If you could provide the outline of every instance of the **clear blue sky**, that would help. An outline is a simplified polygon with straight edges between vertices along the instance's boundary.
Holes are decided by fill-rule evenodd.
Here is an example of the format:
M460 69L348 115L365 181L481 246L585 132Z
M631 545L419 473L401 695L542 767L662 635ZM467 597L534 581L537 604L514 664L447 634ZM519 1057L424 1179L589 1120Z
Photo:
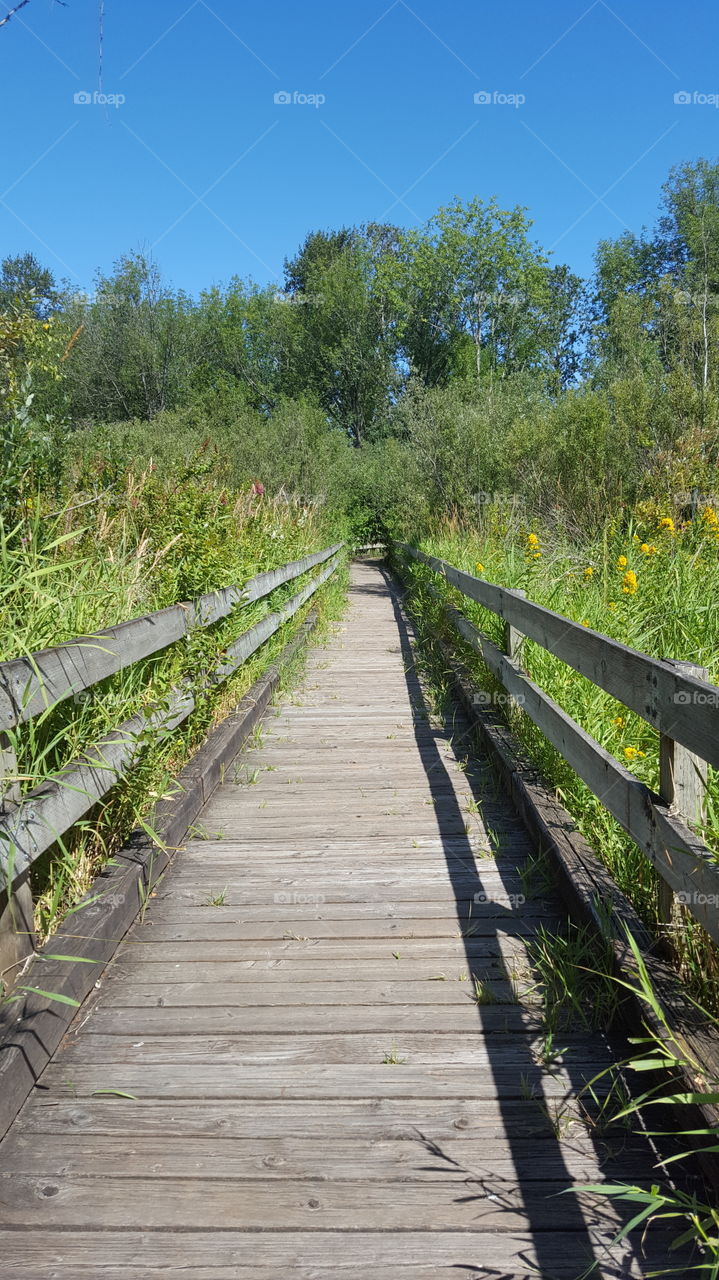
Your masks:
M719 108L705 103L675 104L675 92L719 96L719 8L714 0L654 0L547 0L531 0L365 1L344 5L334 0L272 0L249 4L236 0L105 0L103 92L126 95L121 107L74 103L75 93L98 91L98 0L32 0L0 32L3 137L0 200L0 256L29 248L56 272L84 288L128 248L148 247L172 283L191 292L235 274L271 281L308 231L377 219L416 224L454 196L497 196L502 204L529 206L537 239L583 275L590 271L596 240L654 222L661 183L675 162L719 154ZM322 105L274 103L279 91L326 97ZM523 105L473 102L475 92L525 96Z

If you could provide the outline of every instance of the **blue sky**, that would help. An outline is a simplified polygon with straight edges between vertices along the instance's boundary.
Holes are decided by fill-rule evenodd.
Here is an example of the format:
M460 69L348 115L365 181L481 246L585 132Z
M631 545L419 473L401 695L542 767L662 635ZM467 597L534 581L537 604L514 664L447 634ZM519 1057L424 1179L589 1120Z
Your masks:
M413 225L453 198L496 195L502 205L528 205L538 241L583 275L590 271L596 240L654 222L661 185L673 163L719 153L719 109L703 98L719 94L719 6L707 0L675 2L534 0L376 1L342 5L330 0L274 0L248 5L231 0L105 0L102 81L98 77L98 0L31 0L0 32L0 99L4 129L0 186L0 256L30 249L59 275L87 289L97 267L107 271L116 257L131 248L149 248L171 282L193 293L236 273L264 283L281 277L283 257L293 252L308 230L378 219ZM76 93L95 94L101 84L105 95L125 95L121 106L73 101ZM323 103L273 101L279 92L325 98ZM675 103L676 93L688 93L695 101ZM489 94L490 102L474 102L475 93Z

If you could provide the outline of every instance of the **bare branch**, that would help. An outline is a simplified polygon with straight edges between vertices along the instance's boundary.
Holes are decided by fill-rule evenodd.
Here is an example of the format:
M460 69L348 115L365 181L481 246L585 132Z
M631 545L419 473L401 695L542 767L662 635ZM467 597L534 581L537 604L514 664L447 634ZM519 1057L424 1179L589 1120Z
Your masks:
M6 16L0 19L0 27L8 23L30 0L19 0L19 2L11 9L7 12ZM63 7L67 7L66 0L55 0L56 3L60 3Z
M7 14L5 17L0 19L0 27L1 27L11 20L12 17L30 1L28 0L20 0L20 2L13 7Z

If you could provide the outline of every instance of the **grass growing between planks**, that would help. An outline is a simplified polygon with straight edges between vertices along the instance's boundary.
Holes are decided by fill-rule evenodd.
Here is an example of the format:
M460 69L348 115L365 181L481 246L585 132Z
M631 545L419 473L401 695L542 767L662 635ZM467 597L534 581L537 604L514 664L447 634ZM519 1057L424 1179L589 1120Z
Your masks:
M11 528L0 527L0 660L11 659L223 586L241 583L254 575L342 539L316 506L250 494L234 494L185 481L181 484L160 483L150 473L128 477L122 492L106 495L102 505L79 506L74 500L51 518L32 508ZM203 692L191 717L170 734L149 734L135 766L92 811L36 863L31 876L39 941L47 938L88 889L94 877L136 826L147 826L153 803L173 793L173 779L213 725L223 719L284 647L313 607L320 612L320 634L342 611L347 573L343 568L226 682ZM7 735L18 759L18 779L24 793L66 765L143 707L160 702L174 685L213 666L228 645L262 617L280 607L323 566L275 590L267 599L236 607L231 616L49 710ZM286 684L301 661L300 654L282 676Z
M708 668L710 681L719 681L719 517L710 507L698 513L696 520L682 525L652 507L645 507L626 529L610 523L593 540L584 540L523 520L518 513L487 506L481 528L469 529L449 521L419 544L421 549L488 581L526 591L528 598L651 656L688 660ZM521 741L618 884L650 928L657 928L659 878L648 860L528 718L504 702L498 703ZM659 781L658 734L644 721L536 643L526 640L521 646L521 665L583 728L645 784L657 790ZM477 655L443 625L440 606L427 589L430 584L499 645L503 642L501 618L453 590L428 568L412 563L406 568L415 612L425 621L425 633L437 628L461 654L480 686L497 693L502 691ZM717 1006L719 951L686 910L678 911L673 939L678 966L692 991L703 1001ZM719 857L719 774L710 768L704 822L696 829Z

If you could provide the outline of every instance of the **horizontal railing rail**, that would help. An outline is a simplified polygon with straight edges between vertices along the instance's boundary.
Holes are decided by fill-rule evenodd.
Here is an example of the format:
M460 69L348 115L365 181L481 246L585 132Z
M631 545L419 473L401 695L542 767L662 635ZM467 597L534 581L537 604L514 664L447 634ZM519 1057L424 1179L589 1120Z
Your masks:
M193 602L183 602L48 649L0 663L0 732L16 727L63 700L86 690L96 683L169 646L199 627L207 627L230 614L236 605L261 599L283 584L298 577L336 554L343 544L338 544L254 577L241 587L233 586L207 594Z
M701 822L707 782L706 761L713 764L719 756L719 688L702 679L696 666L651 658L525 599L521 593L490 584L405 544L396 544L407 556L432 570L462 594L502 617L506 623L504 651L430 585L431 593L444 603L445 617L458 636L476 652L523 713L529 717L650 860L661 878L660 917L669 925L674 910L674 894L715 941L719 941L719 861L688 824ZM517 656L523 637L532 638L660 730L660 794L653 791L624 767L559 706L523 669ZM697 724L692 718L696 709L702 711Z
M327 549L252 578L246 585L204 595L200 600L161 611L0 666L0 684L6 697L3 706L6 724L14 726L190 634L194 629L209 627L237 606L265 597L281 585L299 577L321 563L326 567L279 608L265 616L229 644L212 667L178 682L158 703L145 707L22 797L11 777L18 769L5 734L4 773L11 783L0 811L0 885L6 890L27 873L30 866L76 824L130 770L151 735L157 739L170 733L190 716L197 705L198 694L227 679L304 605L338 567L341 542Z
M719 688L699 677L683 670L675 663L639 652L525 598L522 592L489 583L401 542L399 547L416 560L428 566L464 595L498 615L524 635L552 653L643 718L661 733L668 736L719 769Z

